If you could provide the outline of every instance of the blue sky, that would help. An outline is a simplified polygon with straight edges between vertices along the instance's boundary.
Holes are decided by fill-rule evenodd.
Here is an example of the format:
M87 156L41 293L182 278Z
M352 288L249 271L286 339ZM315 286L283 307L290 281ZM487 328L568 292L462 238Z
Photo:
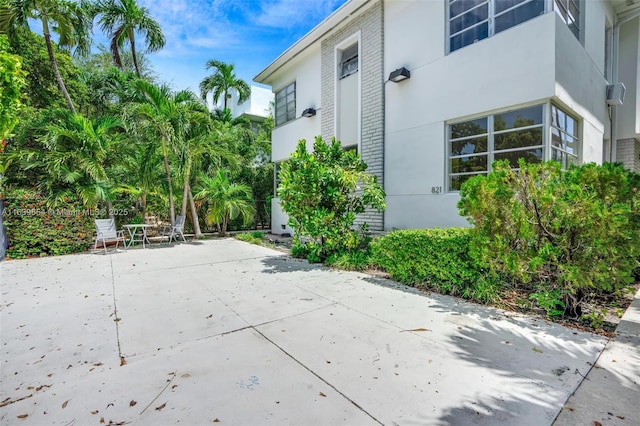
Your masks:
M153 17L160 23L166 39L166 45L162 51L147 55L161 81L168 83L176 90L190 88L198 93L199 82L210 73L205 70L206 60L213 59L235 64L236 75L251 84L253 77L295 42L345 2L347 0L138 0L139 4L148 8ZM96 26L94 33L96 43L105 43L105 37ZM144 41L144 37L137 37L137 46Z

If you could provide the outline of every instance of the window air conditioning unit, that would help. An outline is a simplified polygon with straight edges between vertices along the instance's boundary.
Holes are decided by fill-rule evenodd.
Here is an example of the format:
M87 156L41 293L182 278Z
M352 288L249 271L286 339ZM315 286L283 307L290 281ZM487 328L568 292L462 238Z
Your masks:
M615 84L609 85L607 87L607 95L606 100L608 105L622 105L624 101L625 94L626 88L623 83L620 82Z

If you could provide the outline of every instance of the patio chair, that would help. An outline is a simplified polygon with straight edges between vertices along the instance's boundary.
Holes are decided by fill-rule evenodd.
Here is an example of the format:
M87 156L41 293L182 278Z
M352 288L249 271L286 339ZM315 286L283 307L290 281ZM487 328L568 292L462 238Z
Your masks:
M115 219L95 219L96 233L96 237L94 245L94 252L96 251L99 243L101 242L103 246L105 254L107 253L106 242L115 242L116 244L115 250L117 250L119 242L122 241L126 252L126 239L124 235L124 230L116 231Z
M183 232L185 223L185 215L177 215L174 226L170 225L165 225L160 233L164 237L168 237L167 243L170 244L172 240L176 240L179 235L185 243L187 242Z

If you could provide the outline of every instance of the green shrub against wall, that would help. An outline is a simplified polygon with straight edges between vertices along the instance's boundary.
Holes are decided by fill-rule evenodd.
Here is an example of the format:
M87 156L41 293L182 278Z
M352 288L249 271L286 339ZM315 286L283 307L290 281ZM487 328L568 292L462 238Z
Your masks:
M4 194L4 206L3 219L6 227L9 240L8 258L21 258L68 254L85 251L92 243L95 228L94 221L100 211L83 208L81 201L66 199L54 207L47 204L45 198L40 196L35 190L16 189Z
M537 164L519 163L519 171L512 170L508 161L494 162L492 172L485 176L480 175L470 179L462 185L458 207L462 216L467 216L474 225L471 242L472 254L494 270L509 276L542 295L554 294L558 302L555 307L545 303L552 310L564 309L566 314L579 315L581 301L590 296L612 294L625 289L632 279L632 273L640 253L640 175L627 171L619 164L572 166L564 172L559 163L553 161Z
M402 283L420 288L436 290L442 293L472 298L484 302L488 302L497 299L497 286L499 281L493 278L472 259L469 253L470 229L464 228L399 230L375 239L371 242L372 263L388 272L391 278Z

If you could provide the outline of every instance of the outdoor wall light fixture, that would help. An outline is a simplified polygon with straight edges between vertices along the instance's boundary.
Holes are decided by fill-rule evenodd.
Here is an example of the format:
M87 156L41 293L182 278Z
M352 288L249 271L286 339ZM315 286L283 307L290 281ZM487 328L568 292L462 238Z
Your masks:
M402 67L390 73L389 77L389 81L391 81L395 83L397 83L410 78L410 72L407 68L403 67Z
M303 111L302 116L303 117L309 118L312 117L316 115L316 109L312 108L308 108Z

